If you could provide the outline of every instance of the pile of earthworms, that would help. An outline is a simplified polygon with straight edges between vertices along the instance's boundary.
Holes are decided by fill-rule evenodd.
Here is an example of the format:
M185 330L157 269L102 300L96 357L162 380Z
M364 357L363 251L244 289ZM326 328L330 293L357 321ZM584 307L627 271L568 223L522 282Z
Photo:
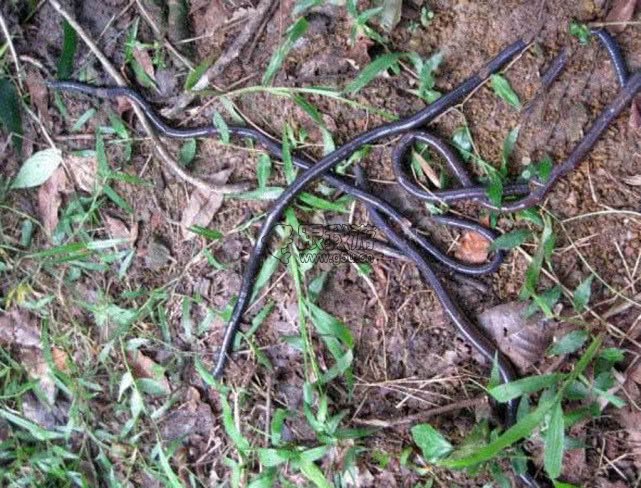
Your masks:
M490 362L497 362L501 380L506 383L519 378L512 364L460 309L444 287L426 256L430 256L450 270L469 275L484 275L495 272L505 257L502 251L493 252L487 263L473 265L451 258L420 234L403 215L384 200L369 192L363 170L355 167L356 184L334 172L333 168L363 146L385 138L402 135L393 152L393 168L398 184L415 197L427 202L448 204L469 199L493 211L512 212L538 205L556 181L576 168L614 119L626 108L641 89L641 70L629 76L624 59L616 42L605 30L593 30L594 34L607 51L621 89L596 119L564 162L554 167L545 182L534 178L527 182L504 185L503 197L509 200L496 207L489 199L486 187L476 185L455 152L448 144L432 134L418 129L426 125L471 94L493 74L498 72L528 48L528 43L518 40L504 49L482 69L457 87L414 115L376 127L354 138L317 162L302 155L293 155L293 163L304 170L275 202L265 219L247 263L237 301L226 329L214 372L216 378L222 375L251 296L257 274L261 267L269 237L285 211L307 185L320 177L332 186L364 203L374 224L403 255L415 263L423 278L434 290L446 313L462 335ZM52 89L80 93L110 99L125 97L139 105L161 136L173 138L211 137L220 135L218 128L212 125L190 128L173 128L166 124L142 95L128 87L98 87L74 81L53 81L48 84ZM405 155L416 141L426 144L442 157L459 186L455 189L430 191L422 189L408 176L405 165ZM245 137L258 141L273 157L282 158L281 143L258 130L249 127L229 126L229 133L236 137ZM436 223L476 232L490 240L497 238L494 232L471 220L443 215L431 217ZM542 78L542 86L549 86L565 66L567 56L564 50ZM505 429L516 423L516 399L507 404L504 422ZM520 482L526 486L540 486L531 473L519 474Z

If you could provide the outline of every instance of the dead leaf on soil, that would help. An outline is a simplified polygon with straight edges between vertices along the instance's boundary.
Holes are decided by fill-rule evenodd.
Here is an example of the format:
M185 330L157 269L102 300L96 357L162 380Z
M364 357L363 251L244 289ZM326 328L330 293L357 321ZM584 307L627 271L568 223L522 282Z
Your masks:
M223 194L212 192L205 194L199 190L194 190L185 209L184 209L181 220L181 227L184 240L190 240L197 235L188 229L193 226L199 226L204 227L208 226L223 203ZM220 185L225 184L232 172L232 168L228 168L217 173L211 178L214 183Z
M631 105L630 114L628 122L629 127L633 130L638 130L641 126L641 97L637 97L633 99Z
M485 262L489 253L490 242L485 237L473 231L466 231L459 240L454 255L462 261L470 263L481 263Z
M641 469L641 412L627 408L626 408L616 410L618 416L621 424L627 432L627 451L631 454L634 463L637 469Z
M543 315L538 313L528 318L523 317L529 304L522 302L510 302L486 310L478 316L481 327L490 334L499 348L515 365L519 370L524 371L542 358L551 341L556 324L551 321L544 319Z
M38 190L38 206L42 223L47 233L51 235L58 224L58 211L62 202L62 196L72 193L78 188L83 191L90 192L94 189L97 169L97 160L93 157L82 157L67 155L62 166L56 169L52 175Z
M641 186L641 174L638 174L624 179L623 181L627 184L631 186Z
M633 17L637 1L638 0L615 0L606 18L606 22L613 22L622 23L629 22ZM620 33L628 26L625 24L617 24L615 25L609 25L608 28L612 33Z
M137 226L131 229L119 218L105 214L101 216L107 233L112 239L123 239L133 243L137 237Z
M155 71L154 67L153 62L147 50L136 46L133 50L133 55L136 60L141 66L147 75L153 80L155 80Z
M128 354L128 360L133 372L134 377L139 378L146 378L154 380L168 395L171 392L169 383L165 375L165 369L140 351L130 351Z
M22 310L0 313L0 344L6 346L14 346L19 356L20 362L31 378L39 380L40 386L50 403L54 403L56 388L52 374L42 352L40 332L34 316ZM65 370L67 355L61 350L53 348L52 353L55 365Z
M39 71L28 69L26 82L32 104L36 108L46 127L51 127L51 122L49 114L48 99L48 91L44 79Z

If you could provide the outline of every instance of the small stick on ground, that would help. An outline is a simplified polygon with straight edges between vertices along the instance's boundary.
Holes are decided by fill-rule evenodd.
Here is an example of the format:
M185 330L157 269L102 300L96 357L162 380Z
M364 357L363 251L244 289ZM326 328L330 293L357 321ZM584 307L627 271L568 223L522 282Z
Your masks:
M473 408L486 401L484 395L470 399L468 399L440 407L432 408L413 415L398 418L389 420L373 419L360 419L356 418L352 420L355 424L384 428L392 428L401 425L411 424L417 422L424 421L435 416L463 409Z
M12 40L11 35L9 31L3 15L0 10L0 28L2 31L5 38L15 66L17 80L21 90L23 89L23 74L21 66L14 46Z

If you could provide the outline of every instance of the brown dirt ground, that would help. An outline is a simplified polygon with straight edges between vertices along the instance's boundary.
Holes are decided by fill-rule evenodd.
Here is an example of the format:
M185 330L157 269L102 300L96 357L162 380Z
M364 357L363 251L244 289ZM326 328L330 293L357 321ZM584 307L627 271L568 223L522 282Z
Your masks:
M395 51L415 51L426 57L438 49L445 55L436 83L443 92L455 86L506 44L542 25L536 48L530 49L506 74L523 101L532 99L539 88L539 75L561 46L571 46L571 62L547 95L538 101L526 119L498 98L485 86L465 104L463 112L448 112L429 129L446 136L467 120L480 152L487 161L499 161L503 141L509 130L521 123L521 133L512 161L512 173L519 173L521 163L548 154L559 162L617 89L609 63L595 42L582 47L566 32L569 20L593 21L604 17L604 6L591 1L549 1L541 14L538 1L430 1L435 17L428 29L409 30L410 23L418 18L421 2L417 0L405 4L401 21L392 34L390 46ZM357 338L355 368L357 386L350 400L339 387L329 391L337 409L348 408L352 419L393 420L480 394L474 382L485 382L489 365L479 363L477 354L457 336L430 289L423 284L413 266L378 257L371 276L381 302L372 299L372 291L349 265L334 267L319 304L349 325ZM150 192L122 184L115 186L135 209L135 218L126 217L115 207L110 210L132 224L140 223L144 239L159 241L171 251L171 263L152 271L144 257L136 257L126 283L118 283L112 273L80 285L76 293L109 285L112 296L131 287L152 288L176 279L167 313L175 343L188 356L196 352L209 364L221 338L224 323L216 321L210 334L196 344L181 340L181 297L201 294L203 302L192 309L194 323L201 321L207 307L224 308L237 289L256 227L230 235L212 249L228 269L216 272L202 257L194 260L203 243L197 239L184 243L177 224L191 189L149 159L150 149L144 141L136 144L134 162L126 169L156 183ZM639 211L640 191L623 180L641 173L640 137L627 126L627 115L619 118L579 168L555 187L544 208L560 220L607 209ZM250 355L240 353L228 370L227 383L249 390L241 409L244 424L263 427L266 419L263 405L268 395L272 403L301 411L302 357L279 337L296 332L291 317L296 301L292 283L286 275L268 294L277 306L258 332L258 341L277 369L271 374ZM637 217L611 213L572 221L557 229L558 242L553 261L557 278L572 290L589 272L586 262L611 286L620 291L630 284L625 268L633 268L641 250L641 223ZM310 16L310 29L285 62L274 83L278 86L343 85L357 73L347 60L356 58L348 44L350 25L343 8L325 6ZM624 434L615 417L605 417L577 433L587 443L586 457L572 464L582 475L575 481L583 486L616 486L622 471L630 480L639 479L631 459L625 457L611 466L603 463L605 445L609 459L617 459L627 451ZM128 1L71 1L78 20L95 36L114 63L122 63L123 30L131 23L134 8L121 13ZM310 119L291 102L265 94L249 94L235 100L245 116L273 134L281 134L284 123L311 128L308 152L319 157L321 140ZM233 39L242 22L221 28L226 19L252 5L242 2L192 2L194 36L212 33L195 42L195 59L218 53ZM241 86L257 85L271 54L290 21L291 1L280 2L251 56L236 60L215 83L223 88L250 76ZM203 428L194 428L185 442L185 462L205 479L225 480L230 471L221 461L230 449L217 417ZM491 291L484 295L469 287L452 286L464 308L472 314L517 298L527 261L513 252L496 275L483 280ZM16 43L20 53L35 57L49 68L55 67L61 41L59 19L46 4L22 29L23 35ZM253 180L257 153L246 149L240 142L229 148L205 139L198 144L197 171L204 175L223 167L234 167L231 181ZM412 87L411 78L405 73L389 79L379 78L355 97L360 101L406 117L424 104L406 91ZM338 144L382 122L381 118L327 99L311 98L328 119ZM268 207L268 203L226 200L210 227L226 233ZM448 246L455 235L431 226L420 205L388 183L380 184L388 199ZM371 473L371 486L412 486L421 478L395 461L385 471L366 461L360 468ZM464 436L488 408L481 404L477 412L467 410L430 419L433 424L456 441ZM398 453L409 441L409 425L387 429L365 441L365 446ZM390 140L376 146L365 162L370 177L389 182L393 177L390 167ZM641 37L634 25L617 37L632 68L641 65ZM435 470L437 486L481 486L487 478ZM638 308L633 307L608 319L611 325L634 339ZM594 280L593 301L599 314L611 306L612 291ZM188 111L198 121L208 121L213 108L225 113L221 105L197 102ZM109 81L83 45L76 59L77 66L88 64L100 82ZM36 216L34 194L22 193L15 197L15 207ZM93 143L90 138L60 138L60 145L67 149L89 148ZM93 102L68 98L67 102L74 121ZM630 359L640 352L632 343L611 333L606 342L630 350ZM186 361L177 379L200 388L197 376ZM52 107L52 133L63 137L70 130ZM304 440L312 435L302 422L289 425L293 439ZM149 351L159 361L172 361L160 342ZM186 70L169 62L168 70L181 86ZM3 171L15 172L19 161L7 154ZM45 145L30 128L28 150ZM171 412L166 424L182 424L179 407ZM174 98L149 95L160 106L171 106ZM107 119L105 110L82 134L93 135L94 125ZM481 214L473 205L461 205L458 210L472 216ZM216 416L221 411L215 394L208 399ZM515 221L505 217L498 226L510 231ZM141 22L141 38L152 40L151 31ZM356 222L365 220L362 207L356 205ZM596 331L605 327L599 320L589 320ZM68 311L54 310L63 323ZM548 366L545 360L534 366L540 370ZM112 149L110 159L118 161L118 152ZM113 15L118 19L103 30ZM180 436L168 429L167 438ZM576 242L581 255L569 245ZM142 476L135 483L146 486Z

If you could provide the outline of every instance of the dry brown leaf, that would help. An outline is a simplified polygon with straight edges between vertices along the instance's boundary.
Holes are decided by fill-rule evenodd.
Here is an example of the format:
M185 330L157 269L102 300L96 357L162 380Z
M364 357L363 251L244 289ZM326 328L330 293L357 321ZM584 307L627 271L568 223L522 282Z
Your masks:
M481 263L485 262L489 253L490 242L485 237L473 231L466 231L458 242L455 252L455 256L462 261L470 263Z
M629 127L633 130L638 130L641 126L641 97L638 96L633 99L630 109L630 114L628 122Z
M620 422L627 432L627 447L626 451L631 454L634 463L637 469L641 469L641 412L631 409L630 407L616 410Z
M131 230L121 219L105 214L101 216L107 233L112 239L123 239L133 243L137 237L137 227L135 226Z
M147 75L153 80L155 80L155 71L154 67L153 62L147 50L139 47L134 47L133 51L133 55L136 60L141 66Z
M633 17L637 1L638 0L615 0L606 18L606 22L611 22L622 23L629 22ZM615 25L609 25L608 28L612 33L620 33L626 28L627 24L617 24Z
M499 348L515 365L519 370L524 371L533 364L540 360L551 342L555 323L544 319L543 315L538 313L528 318L523 317L529 304L522 302L510 302L486 310L478 316L479 322L483 329L489 333Z
M54 403L56 387L48 365L43 356L41 345L41 336L34 316L23 310L15 310L0 314L0 344L7 346L14 346L20 357L20 362L31 377L40 381L40 386L50 403ZM64 354L61 350L56 354Z
M27 73L26 82L32 104L38 111L46 127L51 127L51 120L49 115L48 98L48 91L44 79L38 70L33 70L29 69Z
M181 227L184 240L190 240L197 235L188 229L193 226L207 227L212 220L214 216L221 206L223 201L223 195L215 192L211 192L207 195L199 190L194 190L186 207L183 212L181 220ZM217 173L211 178L214 183L221 185L226 183L232 171L232 168L228 168Z
M427 177L434 186L439 189L441 188L441 183L440 179L434 170L431 166L419 152L413 151L413 157L415 157L421 167L421 168Z
M639 174L624 179L623 181L627 184L631 186L641 186L641 174Z
M67 155L64 160L64 165L56 169L52 175L38 190L38 204L40 216L44 227L48 235L52 234L58 224L58 211L62 202L62 196L73 192L76 188L88 192L93 190L95 183L97 168L97 160L93 157L82 157Z
M170 386L168 381L164 374L164 368L148 357L139 351L130 351L128 354L128 359L133 372L134 377L139 378L146 378L154 380L168 395L170 392Z

